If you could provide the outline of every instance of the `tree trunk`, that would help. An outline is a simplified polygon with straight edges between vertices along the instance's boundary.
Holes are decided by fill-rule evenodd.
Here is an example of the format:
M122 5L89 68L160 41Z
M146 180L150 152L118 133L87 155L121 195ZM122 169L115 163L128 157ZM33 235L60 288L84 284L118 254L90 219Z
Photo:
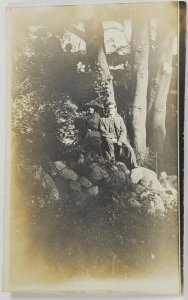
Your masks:
M162 28L158 35L158 47L156 53L155 60L151 63L153 63L155 67L154 74L154 78L152 78L152 84L150 93L148 101L148 106L147 129L148 143L152 152L156 154L158 172L162 171L164 167L164 146L166 134L166 128L165 124L166 114L166 105L167 99L170 83L172 71L173 48L174 36L173 32L167 29Z
M133 140L137 155L137 158L143 160L146 156L147 151L146 144L146 123L147 101L148 75L148 60L149 50L148 27L147 20L142 19L139 23L138 20L134 20L133 25L133 34L132 41L134 57L133 64L134 64L133 69L133 99L131 107L132 109L132 116L133 136Z
M107 95L107 99L106 99L108 102L115 103L114 89L113 84L113 80L111 75L106 57L105 51L104 40L104 33L103 29L102 22L95 19L92 19L92 20L85 22L85 26L86 46L86 50L88 59L88 63L92 69L96 68L97 64L99 67L100 73L102 80L101 85L105 85L106 87Z

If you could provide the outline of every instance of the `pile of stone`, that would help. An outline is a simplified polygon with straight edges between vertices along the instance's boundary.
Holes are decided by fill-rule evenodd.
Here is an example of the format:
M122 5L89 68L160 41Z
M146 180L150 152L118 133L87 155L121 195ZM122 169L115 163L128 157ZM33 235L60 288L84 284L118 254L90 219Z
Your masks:
M70 198L75 200L75 205L78 205L86 199L88 198L97 196L99 193L99 187L95 183L100 176L96 173L100 170L95 168L91 169L93 172L93 184L87 177L78 175L75 171L68 167L66 163L62 161L57 161L48 163L48 173L45 173L42 167L34 165L33 169L35 169L34 176L34 180L37 181L40 188L47 197L48 195L48 200L51 201L65 200L66 202Z
M165 175L163 171L160 176L158 180L157 174L151 170L142 167L138 167L140 168L133 169L130 175L130 180L135 193L131 195L128 203L137 209L139 208L141 212L146 212L150 214L154 215L158 214L163 215L170 210L177 208L177 191L176 186L177 176L169 176Z
M115 178L118 183L127 188L127 192L116 197L112 196L116 193L115 189L111 198L119 205L136 210L141 213L147 213L152 215L165 214L170 209L174 209L177 205L177 177L173 176L169 177L163 172L158 180L157 174L151 170L141 167L135 168L130 172L122 162L105 164L104 162L94 161L89 163L85 162L85 170L83 167L81 172L79 172L79 168L72 169L66 162L62 161L48 162L48 170L47 174L40 166L34 166L34 179L38 181L41 189L48 199L48 201L56 201L60 200L65 201L72 201L74 206L82 206L86 204L88 199L102 195L103 183L111 185L113 178Z

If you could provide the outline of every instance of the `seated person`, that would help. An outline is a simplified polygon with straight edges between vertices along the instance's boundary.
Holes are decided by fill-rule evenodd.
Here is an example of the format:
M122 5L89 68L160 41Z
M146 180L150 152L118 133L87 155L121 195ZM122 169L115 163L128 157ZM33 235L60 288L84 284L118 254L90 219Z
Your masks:
M85 122L85 126L86 132L85 139L86 143L89 148L89 150L91 150L100 155L102 155L101 146L101 135L98 130L99 127L100 115L97 110L97 108L93 106L89 106L87 109L87 112Z
M101 148L102 146L103 155L109 160L114 161L117 159L124 162L130 170L134 168L138 167L135 154L133 149L130 144L127 138L127 131L123 119L117 112L116 105L112 103L108 103L107 107L106 116L101 118L99 124L99 130L101 134L102 142Z

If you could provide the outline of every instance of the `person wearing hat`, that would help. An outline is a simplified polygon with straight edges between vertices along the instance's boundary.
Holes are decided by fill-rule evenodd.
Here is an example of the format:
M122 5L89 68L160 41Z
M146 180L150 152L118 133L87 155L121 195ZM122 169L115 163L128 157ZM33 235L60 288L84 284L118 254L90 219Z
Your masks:
M130 144L127 137L127 131L124 122L123 118L117 113L117 109L115 103L108 103L106 109L106 116L101 118L99 122L99 131L101 135L102 145L101 144L103 154L107 160L113 161L118 160L125 162L125 163L130 170L134 168L138 167L135 154L133 149Z

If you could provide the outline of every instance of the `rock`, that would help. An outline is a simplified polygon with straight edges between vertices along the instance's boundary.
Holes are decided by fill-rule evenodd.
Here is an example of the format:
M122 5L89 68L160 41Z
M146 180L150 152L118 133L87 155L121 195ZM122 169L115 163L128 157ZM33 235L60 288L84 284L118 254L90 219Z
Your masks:
M145 192L145 187L142 185L138 184L137 186L136 184L135 191L136 193L140 195Z
M178 188L178 177L175 175L170 175L172 176L167 176L167 179L168 181L172 186L173 187L177 190Z
M130 177L131 183L136 184L141 180L143 175L142 172L142 168L140 167L136 168L135 168L131 170Z
M128 201L129 205L135 208L140 208L142 206L136 199L132 198L128 199Z
M60 171L67 167L64 162L60 161L56 161L54 162L55 168L59 171Z
M41 166L37 165L33 165L31 168L31 173L34 179L34 180L39 181L41 181L42 180L45 173L42 168Z
M52 178L49 174L45 173L42 167L37 165L33 165L31 170L33 179L37 184L40 190L46 195L49 200L59 200L60 198L59 192Z
M82 153L83 154L84 153L84 149L83 145L77 145L75 148L78 153Z
M131 179L133 183L137 183L139 182L141 186L142 186L146 189L148 189L154 191L164 191L164 189L157 178L157 174L153 171L149 169L143 168L136 168L131 171ZM140 169L141 169L141 171L137 170Z
M116 164L118 168L118 170L126 174L127 175L131 174L130 173L130 172L127 168L125 164L121 162L117 162Z
M118 171L116 172L115 173L115 174L119 179L124 180L126 179L126 176L124 172Z
M72 182L72 179L69 183L69 187L71 192L81 192L81 185L78 181L74 181L74 179Z
M157 174L153 171L149 169L142 167L142 171L143 177L153 177L157 178Z
M88 188L92 186L92 184L86 177L82 176L79 181L82 186L86 188Z
M146 190L142 192L140 196L142 200L143 199L147 199L147 198L150 194L151 193L150 190Z
M51 176L55 176L58 175L59 171L60 171L65 168L68 167L63 163L65 162L60 161L57 161L53 162L48 162L48 164L49 172Z
M165 211L165 209L164 204L160 196L156 195L153 197L155 211L157 211L161 213L164 213Z
M177 195L175 198L173 194L167 194L166 191L162 193L161 192L161 196L165 205L168 209L176 208L177 206Z
M167 173L163 171L163 172L160 173L159 179L162 180L166 180L167 178Z
M112 164L108 165L110 166L110 170L114 172L118 172L118 167Z
M160 181L161 185L166 189L166 193L170 195L172 194L173 196L177 198L177 179L178 178L174 179L174 176L169 176L167 177L165 178L167 179L162 179L161 177ZM171 177L173 178L168 178Z
M89 188L87 189L89 190L87 190L89 194L94 195L92 196L97 196L99 194L99 190L98 186L93 186Z
M77 162L77 164L83 164L85 161L83 153L82 155L81 153Z
M158 192L162 191L165 191L165 189L160 183L157 178L153 177L148 176L150 177L148 177L144 176L140 182L140 184L151 191L156 191L154 192L160 191Z
M122 193L121 195L121 199L125 202L128 202L128 199L133 198L133 199L137 199L137 194L134 192L130 192L126 193ZM118 198L118 195L117 196Z
M149 214L156 215L160 214L162 215L166 212L164 204L162 198L156 194L156 195L153 196L151 200L148 201L146 205L147 211Z
M55 184L59 192L62 199L66 198L64 196L68 194L69 192L69 187L68 183L65 179L60 176L57 176L53 178Z
M108 178L108 173L104 170L97 164L96 163L92 163L90 167L90 173L87 175L89 176L91 180L96 181L100 181L106 178Z
M63 177L64 179L76 181L79 180L79 176L72 170L67 168L65 168L59 172L59 175Z
M50 196L48 197L54 200L59 200L60 198L59 192L53 180L50 175L46 174L45 174L42 181L42 186L45 191L46 189L47 195L48 196Z
M169 195L171 195L175 198L177 198L177 192L174 188L170 187L169 188L165 190L165 193Z

